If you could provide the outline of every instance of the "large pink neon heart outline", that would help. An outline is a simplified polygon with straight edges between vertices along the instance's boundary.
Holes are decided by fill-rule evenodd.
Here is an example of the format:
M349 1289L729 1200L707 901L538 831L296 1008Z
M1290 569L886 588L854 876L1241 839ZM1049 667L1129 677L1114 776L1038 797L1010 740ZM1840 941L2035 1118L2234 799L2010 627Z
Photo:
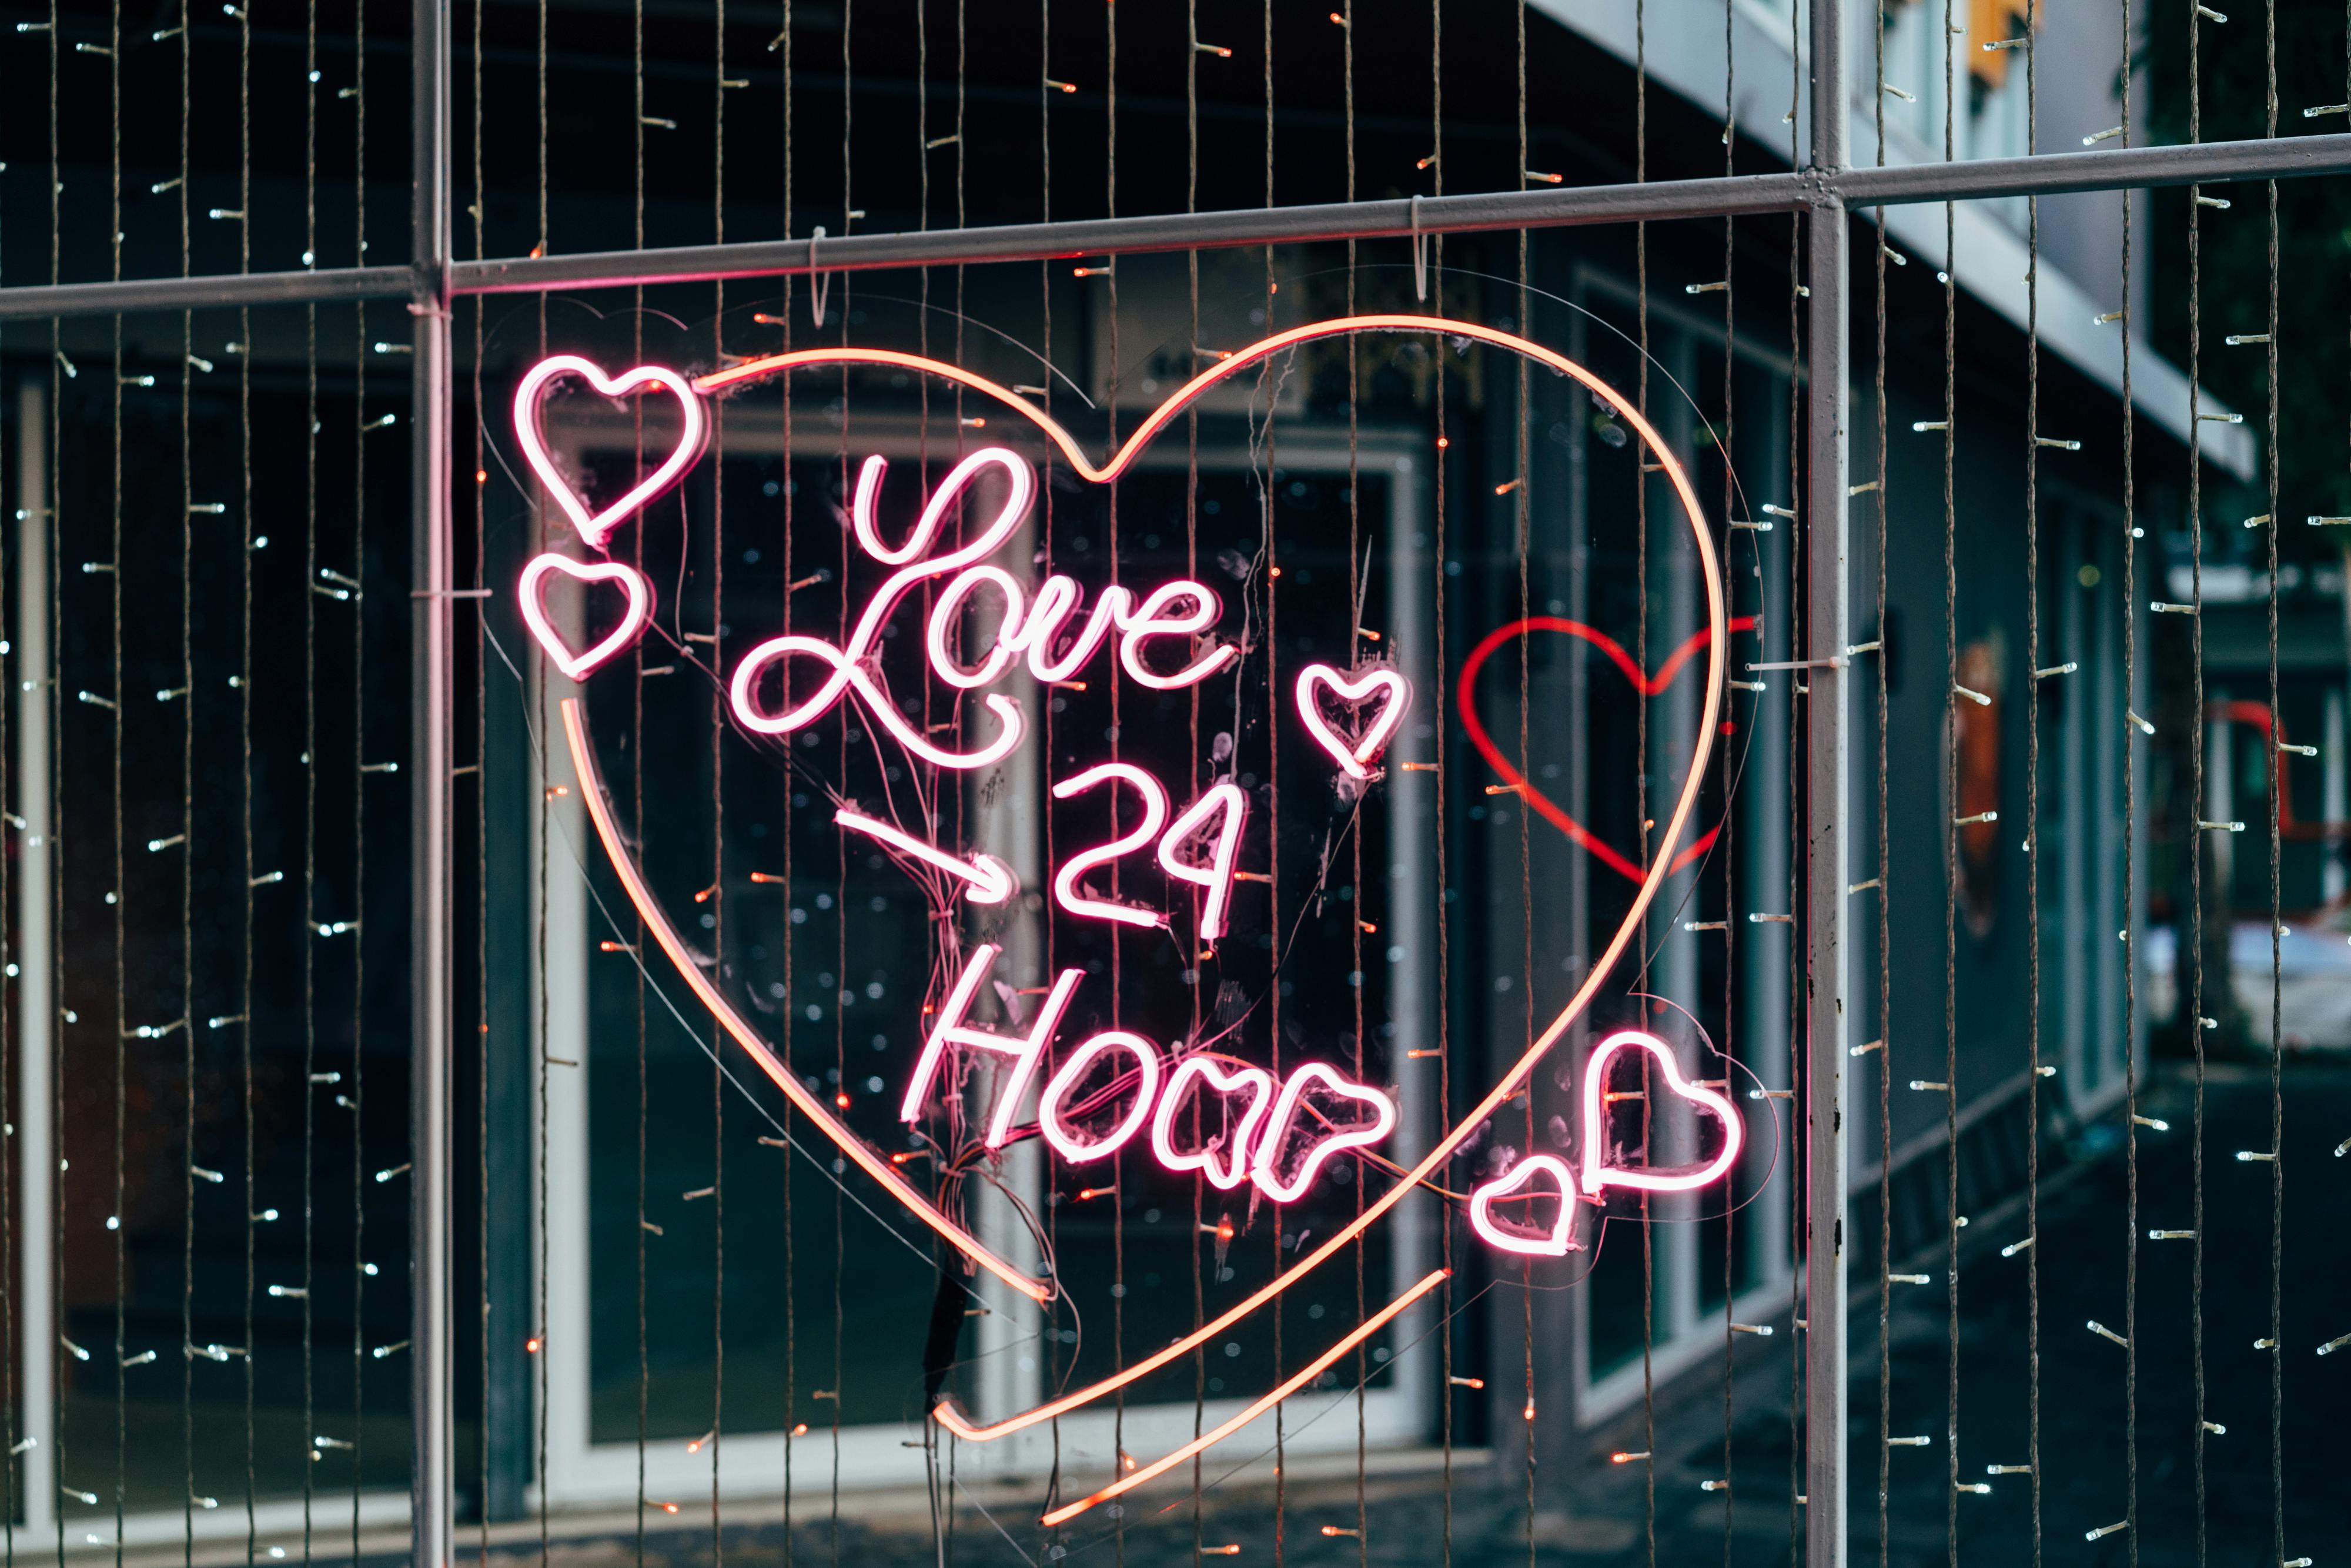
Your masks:
M513 402L513 424L518 444L543 486L564 511L586 546L601 550L613 529L686 472L700 458L707 425L703 403L685 377L660 366L642 365L608 378L598 365L577 355L556 355L536 365L518 385ZM684 417L676 446L653 471L612 504L592 513L556 465L544 443L540 419L545 397L558 378L577 374L600 394L614 400L643 386L674 395Z
M874 364L938 377L987 400L1037 429L1079 476L1096 484L1113 481L1195 401L1216 383L1308 342L1364 332L1426 334L1484 343L1527 357L1580 385L1638 435L1677 495L1700 570L1708 603L1707 687L1685 781L1664 824L1654 860L1625 913L1566 1004L1477 1103L1432 1143L1414 1166L1278 1276L1206 1323L1113 1374L998 1421L974 1424L947 1400L934 1407L935 1419L966 1440L989 1441L1060 1416L1148 1377L1232 1330L1298 1281L1340 1254L1440 1171L1468 1140L1512 1097L1589 1007L1639 931L1691 823L1720 716L1726 676L1727 608L1719 555L1687 472L1639 408L1586 368L1530 340L1472 322L1434 317L1386 314L1337 319L1284 330L1233 354L1195 376L1148 414L1107 461L1098 466L1071 434L1045 413L998 382L943 361L894 350L843 347L797 350L752 361L701 378L694 384L705 394L801 369ZM892 1193L978 1263L991 1267L991 1256L922 1199L904 1192L901 1180ZM1241 1411L1241 1425L1261 1414L1283 1396L1278 1387ZM631 857L614 831L603 841L617 867ZM577 765L586 754L586 737L574 722L569 728ZM671 955L690 985L701 978L688 960ZM1108 1489L1063 1511L1072 1513L1103 1500ZM850 1138L841 1147L852 1158L871 1153ZM634 899L643 883L622 873ZM1022 1287L1032 1298L1047 1295L1029 1281ZM1382 1311L1390 1316L1404 1304L1401 1299Z
M517 601L525 622L548 655L567 678L578 682L633 642L651 618L653 594L649 583L634 568L619 562L578 563L551 551L534 559L526 568L517 586ZM544 601L548 576L556 572L583 583L620 581L628 597L628 608L616 630L583 652L574 653L546 616Z
M1686 1191L1705 1185L1724 1174L1736 1160L1743 1143L1743 1124L1734 1105L1721 1093L1683 1079L1670 1048L1659 1038L1641 1030L1625 1030L1606 1037L1587 1061L1582 1095L1581 1188L1588 1196L1598 1196L1609 1186L1651 1191ZM1609 1067L1617 1054L1626 1049L1645 1050L1656 1061L1667 1093L1712 1113L1724 1126L1724 1146L1713 1159L1692 1166L1675 1167L1623 1166L1609 1163L1605 1157L1606 1128L1604 1090Z
M1519 1161L1505 1175L1473 1190L1468 1216L1472 1229L1487 1243L1501 1250L1527 1256L1561 1257L1580 1249L1572 1237L1577 1199L1575 1176L1563 1161L1548 1154L1538 1154ZM1539 1236L1497 1226L1490 1214L1490 1205L1523 1190L1536 1175L1548 1175L1556 1183L1561 1206L1548 1234Z
M1411 684L1395 669L1369 668L1351 678L1328 665L1316 664L1301 670L1293 691L1301 723L1312 739L1354 780L1370 780L1374 775L1370 764L1380 755L1411 707ZM1321 710L1319 689L1326 687L1350 706L1358 706L1383 691L1387 698L1352 747L1332 727Z

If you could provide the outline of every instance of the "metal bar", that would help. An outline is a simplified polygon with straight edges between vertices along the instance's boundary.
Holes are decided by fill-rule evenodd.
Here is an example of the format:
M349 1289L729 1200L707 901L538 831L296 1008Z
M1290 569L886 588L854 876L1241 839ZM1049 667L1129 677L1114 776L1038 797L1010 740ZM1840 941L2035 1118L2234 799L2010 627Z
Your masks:
M1848 1552L1848 1323L1844 1236L1846 1133L1843 1102L1846 1039L1848 862L1846 823L1851 674L1847 627L1849 405L1849 218L1842 201L1814 206L1808 221L1806 497L1803 521L1806 659L1814 662L1806 695L1805 918L1807 1002L1804 1357L1806 1568L1845 1568ZM1810 131L1815 165L1828 183L1846 178L1848 108L1844 0L1813 0L1811 9Z
M14 1136L21 1286L17 1331L22 1380L19 1441L30 1439L20 1470L25 1528L35 1542L55 1528L58 1494L56 1470L57 1323L55 1313L57 1148L54 1068L57 1012L51 758L53 687L51 623L49 423L45 371L20 385L18 402L16 686L16 794L21 818L16 949L19 958L17 1103Z
M413 241L412 486L412 1371L413 1568L449 1568L453 1552L454 1481L451 1186L452 882L450 825L453 715L451 560L452 449L450 81L453 68L447 0L412 0Z
M2109 150L1840 171L1833 182L1836 193L1852 207L1928 203L2314 176L2351 171L2351 133Z
M730 277L1015 261L1413 235L1416 204L1409 200L1384 200L838 237L460 263L455 283L459 293L528 291L549 287L708 280ZM1813 197L1802 175L1782 172L1646 184L1622 184L1421 198L1417 203L1417 233L1460 233L1801 210Z
M820 241L793 240L456 263L450 289L464 294L652 284L827 271L978 264L1155 252L1653 221L1798 211L1838 197L1856 207L2141 187L2302 177L2351 172L2351 133L1842 171L1832 178L1816 171L1425 198L1395 200L853 236ZM406 267L365 267L0 289L0 319L406 297L413 276Z
M414 272L405 267L373 267L359 268L326 269L0 288L0 319L63 317L280 305L408 297L413 287Z

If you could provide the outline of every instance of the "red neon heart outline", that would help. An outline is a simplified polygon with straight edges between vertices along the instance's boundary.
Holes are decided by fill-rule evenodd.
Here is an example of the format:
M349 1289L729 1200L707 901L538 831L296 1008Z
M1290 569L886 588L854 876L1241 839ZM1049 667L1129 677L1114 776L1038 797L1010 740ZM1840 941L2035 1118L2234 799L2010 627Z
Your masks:
M1119 1372L1000 1421L975 1426L946 1399L933 1408L935 1420L966 1440L990 1441L1087 1405L1155 1373L1230 1329L1346 1248L1430 1177L1529 1080L1536 1067L1585 1010L1629 945L1670 870L1671 852L1690 826L1721 709L1725 681L1726 597L1715 545L1687 473L1639 409L1588 369L1527 339L1474 323L1437 317L1386 314L1342 318L1284 330L1229 356L1197 374L1146 416L1105 464L1097 467L1058 422L1007 388L956 365L895 350L843 347L797 350L751 361L699 379L694 386L704 394L801 368L856 364L883 365L940 377L993 401L1038 428L1081 476L1097 484L1117 478L1144 446L1211 386L1280 352L1313 340L1364 332L1427 333L1478 341L1522 354L1583 386L1642 438L1672 485L1690 529L1708 602L1707 688L1691 764L1660 840L1659 858L1642 879L1626 913L1568 1002L1493 1087L1395 1183L1282 1273L1202 1326ZM960 1229L900 1181L884 1183L943 1237ZM569 704L566 732L583 780L595 774L583 726ZM618 870L630 858L606 812L595 818L601 840ZM622 881L650 922L664 927L640 877L622 871ZM1286 1396L1280 1387L1256 1399L1227 1430L1238 1430ZM687 954L664 949L698 996L707 988ZM975 1242L956 1241L959 1249L994 1272L1002 1266ZM1072 1515L1124 1488L1114 1486L1058 1511ZM713 992L723 1022L741 1019ZM1437 1283L1441 1270L1406 1293L1415 1296ZM841 1147L854 1159L862 1146L847 1138ZM1020 1281L1022 1292L1042 1300L1033 1281ZM1390 1317L1405 1304L1401 1297L1378 1314ZM728 1030L758 1055L746 1034Z
M528 628L565 676L576 683L632 643L648 622L653 606L652 587L633 567L616 561L577 563L559 553L548 552L534 559L525 569L517 588L517 603ZM583 652L574 653L545 614L546 578L551 573L559 573L583 585L604 581L619 581L626 591L630 607L615 630Z
M1632 655L1612 638L1583 622L1562 617L1543 615L1510 622L1489 633L1468 654L1457 681L1457 704L1465 733L1490 768L1559 831L1624 878L1638 883L1647 873L1604 841L1599 839L1509 763L1479 717L1473 684L1485 663L1506 643L1522 638L1531 631L1555 631L1581 638L1605 653L1645 698L1660 695L1678 675L1684 666L1711 642L1710 628L1693 633L1661 664L1655 676L1646 675ZM1720 831L1718 825L1690 843L1667 865L1669 875L1706 854ZM1742 615L1729 622L1729 632L1751 631L1755 618Z

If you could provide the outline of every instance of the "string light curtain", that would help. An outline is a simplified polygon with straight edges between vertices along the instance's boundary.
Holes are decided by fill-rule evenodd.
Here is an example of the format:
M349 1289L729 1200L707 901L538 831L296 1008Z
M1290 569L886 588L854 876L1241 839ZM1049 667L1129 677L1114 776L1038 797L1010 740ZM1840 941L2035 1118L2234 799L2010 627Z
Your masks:
M1288 1554L1411 1527L1374 1478L1438 1502L1444 1553L1556 1548L1596 1515L1617 1552L1744 1554L1760 1520L1817 1563L2126 1535L2135 1561L2156 1509L2201 1552L2246 1546L2221 1488L2266 1481L2261 1548L2293 1564L2309 1533L2286 1362L2340 1348L2295 1315L2291 1148L2290 950L2334 918L2285 805L2306 714L2290 517L2351 509L2286 462L2294 180L2351 166L2342 136L2283 137L2276 17L2118 11L2115 60L2158 26L2184 45L2188 148L2145 148L2126 70L2116 127L2050 156L2043 7L1923 1L1876 16L1722 5L1719 57L1657 0L1581 30L1541 5L967 12L958 3L569 10L309 5L301 23L50 11L12 37L39 89L0 119L23 189L0 281L14 363L7 877L12 1551L243 1540L248 1557L359 1555L375 1526L413 1519L419 1562L558 1537L612 1503L640 1559L689 1524L723 1554L852 1551L861 1490L920 1480L927 1552ZM864 612L925 499L994 449L1036 494L991 580L925 579L867 646ZM980 682L917 680L1015 640L1057 571L1095 609L1193 583L1202 623L1151 630L1215 672L1174 688L1149 656L1037 643ZM803 681L737 675L775 638L883 691L762 737ZM2208 43L2260 26L2260 124L2204 141ZM523 374L558 353L655 369L625 398L565 386L513 415ZM1294 1166L1233 1093L1276 1084L1340 1152ZM2109 1443L2085 1443L2069 1335L2121 1367ZM622 626L596 581L643 584L624 656L571 680L549 661ZM2207 308L2263 361L2252 403L2208 389ZM975 479L911 554L980 539L1001 492ZM1705 1189L1605 1191L1593 1173L1696 1166L1728 1145L1746 1134ZM2209 234L2266 223L2262 275L2207 271ZM611 574L518 605L523 564L546 554ZM578 521L692 445L604 544ZM986 1044L1059 1030L1024 1099ZM1442 317L1262 351L1263 339L1338 317ZM935 1093L900 1103L925 1040L962 1029ZM1233 852L1178 834L1169 818L1228 800ZM412 60L411 146L368 99ZM2262 659L2231 665L2236 601L2257 607ZM1030 746L956 769L1014 710ZM1210 1070L1156 1122L1150 1097L1186 1063ZM2266 1202L2266 1294L2238 1235ZM2195 1480L2143 1499L2143 1458ZM1658 1043L1595 1067L1620 1029ZM1593 378L1539 373L1525 339Z

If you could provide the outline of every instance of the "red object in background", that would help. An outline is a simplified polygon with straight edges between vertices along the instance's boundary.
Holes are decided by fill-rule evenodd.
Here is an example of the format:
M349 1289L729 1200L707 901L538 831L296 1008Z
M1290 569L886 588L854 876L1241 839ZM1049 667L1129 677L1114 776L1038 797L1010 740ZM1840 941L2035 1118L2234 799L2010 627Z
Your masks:
M1483 725L1475 704L1475 681L1484 664L1506 643L1536 631L1560 632L1580 638L1606 654L1644 698L1661 694L1709 643L1709 631L1697 632L1670 654L1653 675L1646 674L1629 653L1612 638L1580 621L1546 614L1512 621L1493 630L1472 649L1463 664L1457 689L1461 722L1469 739L1489 766L1553 826L1623 877L1638 883L1646 871L1588 830L1509 763ZM1677 871L1708 852L1720 830L1718 826L1694 840L1674 860L1669 870ZM1743 616L1729 621L1729 632L1752 630L1754 617Z

